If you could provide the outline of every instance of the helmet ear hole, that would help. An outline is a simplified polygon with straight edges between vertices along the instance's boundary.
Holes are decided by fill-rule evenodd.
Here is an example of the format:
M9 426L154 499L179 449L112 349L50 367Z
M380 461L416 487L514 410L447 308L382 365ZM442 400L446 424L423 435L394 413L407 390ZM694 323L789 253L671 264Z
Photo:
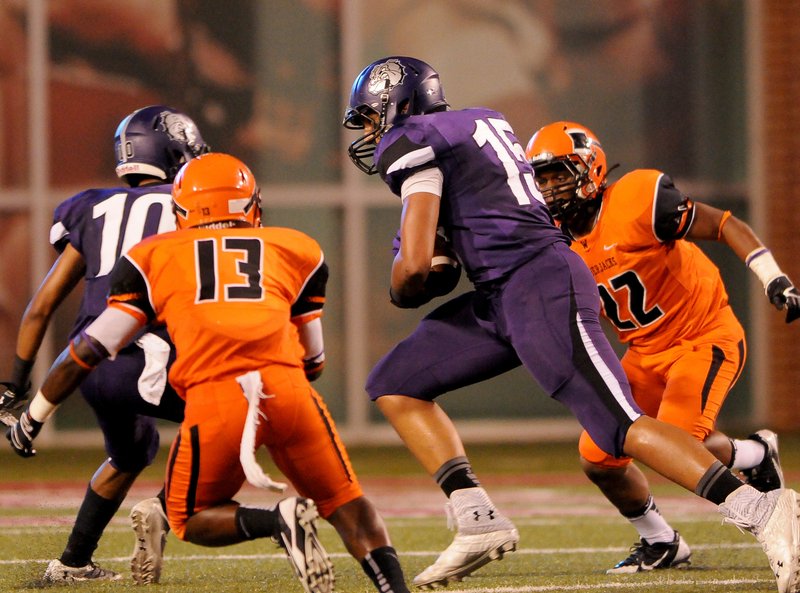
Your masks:
M398 103L397 112L399 114L407 114L409 111L409 107L411 104L411 99L404 99Z

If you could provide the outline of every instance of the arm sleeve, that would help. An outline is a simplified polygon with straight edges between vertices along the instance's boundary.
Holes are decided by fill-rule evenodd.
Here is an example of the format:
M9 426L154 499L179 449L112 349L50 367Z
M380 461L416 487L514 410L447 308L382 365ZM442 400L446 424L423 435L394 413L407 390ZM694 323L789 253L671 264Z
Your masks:
M406 178L401 187L401 201L405 201L406 198L413 193L422 192L430 193L441 197L443 185L443 174L440 168L435 167L420 170Z
M320 362L324 360L324 341L321 320L317 318L301 325L298 329L299 338L304 350L303 361L309 361Z
M108 351L110 358L114 358L121 348L127 345L143 326L143 318L133 314L129 311L123 311L114 307L107 307L86 329L85 333L95 339Z

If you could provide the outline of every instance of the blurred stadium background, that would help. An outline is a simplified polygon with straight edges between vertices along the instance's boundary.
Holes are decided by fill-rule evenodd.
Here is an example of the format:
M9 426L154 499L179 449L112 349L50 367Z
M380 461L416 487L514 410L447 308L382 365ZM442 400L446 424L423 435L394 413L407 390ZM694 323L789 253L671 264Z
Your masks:
M407 0L226 0L1 0L0 11L0 213L3 231L0 265L0 379L10 374L18 323L30 296L55 257L47 239L52 211L57 203L85 187L114 184L112 142L116 123L131 110L151 103L166 103L191 114L214 149L233 153L251 164L262 186L268 224L295 226L315 236L323 246L332 272L325 325L329 364L319 384L348 443L392 442L395 438L362 393L366 373L383 352L413 328L421 312L393 309L387 295L391 241L399 221L399 204L378 180L365 177L348 162L345 149L351 138L340 125L351 82L363 66L383 55L402 54L423 58L441 73L447 98L454 107L485 105L504 111L523 144L538 127L557 118L581 121L597 133L618 173L641 167L664 169L690 196L730 210L751 223L795 282L800 280L797 231L800 226L800 185L795 181L800 140L800 0L428 0L424 3ZM705 248L722 269L734 307L748 330L749 358L743 377L729 398L721 420L724 429L745 431L766 425L784 432L800 430L800 406L796 406L798 327L788 325L768 304L757 281L730 252L710 244ZM441 398L468 441L528 441L572 438L579 430L565 411L548 400L522 371ZM61 409L41 441L99 442L91 414L78 396ZM63 306L38 360L35 375L39 380L63 345L78 301L77 296Z

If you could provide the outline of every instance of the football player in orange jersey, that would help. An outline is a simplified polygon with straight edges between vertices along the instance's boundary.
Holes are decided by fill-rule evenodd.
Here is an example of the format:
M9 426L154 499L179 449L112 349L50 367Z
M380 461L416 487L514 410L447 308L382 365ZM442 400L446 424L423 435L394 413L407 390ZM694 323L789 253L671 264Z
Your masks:
M654 170L635 170L608 185L606 156L596 136L582 124L562 121L543 126L531 139L525 152L534 168L536 184L542 192L551 214L573 240L572 249L582 256L596 279L606 317L628 349L622 360L635 400L647 414L677 426L699 439L726 467L740 469L752 485L764 492L783 487L776 434L762 429L746 439L732 439L715 430L716 420L725 397L741 373L746 353L744 332L732 310L718 269L691 240L716 240L729 246L759 277L772 304L786 312L787 323L800 317L800 295L749 226L729 212L695 201L680 192L667 174ZM658 511L644 475L629 457L615 458L599 448L584 430L579 443L583 470L634 527L641 537L628 556L606 572L618 574L689 564L691 552L687 544Z
M316 534L316 520L319 513L333 525L348 549L381 593L409 593L400 564L382 519L373 505L364 495L324 402L308 381L319 377L325 360L320 319L328 273L321 249L311 237L289 228L261 227L260 193L251 171L238 159L222 153L207 153L183 167L174 181L172 196L178 230L138 243L114 266L107 309L69 344L15 427L7 434L14 445L29 450L44 421L90 370L107 357L112 356L142 327L151 322L165 324L178 353L169 380L186 402L185 417L169 455L166 474L167 517L174 533L181 539L205 546L222 546L262 537L272 537L283 547L306 593L333 592L333 567ZM256 461L255 450L265 445L275 463L300 494L266 508L239 505L233 498L246 480L255 486L282 491L287 485L271 480Z

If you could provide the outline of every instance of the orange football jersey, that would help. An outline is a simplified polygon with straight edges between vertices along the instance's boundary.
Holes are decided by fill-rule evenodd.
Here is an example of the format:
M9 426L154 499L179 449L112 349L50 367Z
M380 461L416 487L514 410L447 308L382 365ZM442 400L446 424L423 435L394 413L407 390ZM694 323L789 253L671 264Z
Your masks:
M634 170L607 188L604 195L598 222L590 234L573 242L572 249L582 257L594 275L602 298L604 316L614 325L620 340L645 352L659 351L681 339L693 339L715 320L715 313L728 305L728 297L718 269L694 242L682 240L691 225L693 214L693 203L675 188L668 176L656 170Z
M188 229L155 236L134 246L125 257L131 264L128 275L142 277L113 282L109 303L130 312L140 310L151 320L165 324L177 351L177 359L170 371L170 381L181 395L195 384L228 379L275 363L302 367L303 350L293 321L307 321L320 315L324 296L324 279L321 289L309 291L306 285L323 264L323 254L317 242L300 231L267 226L263 228ZM125 293L120 287L140 287Z

